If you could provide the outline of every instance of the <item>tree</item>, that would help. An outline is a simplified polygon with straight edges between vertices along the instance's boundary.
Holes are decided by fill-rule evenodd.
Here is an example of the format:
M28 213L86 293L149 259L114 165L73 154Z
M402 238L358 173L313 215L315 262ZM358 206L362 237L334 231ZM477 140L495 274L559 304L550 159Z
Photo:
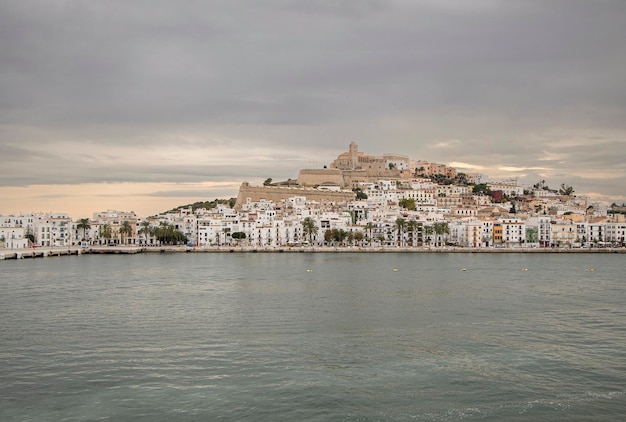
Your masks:
M355 235L354 237L354 232L351 230L347 232L346 238L349 245L354 245Z
M458 172L454 178L455 184L460 185L467 185L471 183L468 180L467 174L462 172Z
M102 225L101 225L99 229L99 236L103 238L108 242L108 241L112 236L112 229L110 225L106 223Z
M448 222L438 222L434 223L433 228L438 237L443 236L444 237L444 241L443 243L445 244L445 235L450 233Z
M244 232L233 232L231 236L231 238L238 240L246 239L246 233Z
M176 244L187 241L186 236L180 231L175 229L174 226L166 222L161 222L159 226L154 229L154 235L156 239L160 242L164 244Z
M368 199L368 195L360 188L354 188L353 191L356 195L356 199L359 200L364 200Z
M148 241L148 237L153 234L153 230L152 230L150 222L147 220L145 220L140 223L140 227L141 227L138 232L140 235L144 235L145 238L144 245L147 245Z
M429 246L431 245L432 239L431 237L434 232L434 230L433 226L429 225L424 227L424 233L428 241Z
M420 224L416 221L417 220L411 219L406 224L408 232L410 233L411 241L411 246L415 246L415 231L419 226Z
M371 243L373 239L372 234L375 227L374 223L372 222L368 222L365 227L368 232L369 232L369 236L368 241Z
M354 234L354 240L360 244L358 245L362 245L362 241L364 240L364 235L362 231L356 231Z
M91 228L90 221L88 218L81 218L78 222L77 226L76 226L78 230L83 230L83 234L82 241L86 240L86 231L90 229Z
M329 229L324 232L324 238L327 244L333 244L336 242L340 243L339 244L343 243L348 235L348 234L349 233L342 229Z
M480 184L475 184L473 187L472 192L478 194L482 194L489 195L491 194L491 190L487 184L486 183L482 183Z
M398 245L402 247L403 239L403 235L406 225L406 220L400 217L396 219L395 224L398 234Z
M273 178L272 180L272 178L268 178L264 181L263 186L271 186Z
M348 233L345 230L341 229L333 229L333 237L339 244L343 244L345 242Z
M436 183L440 185L451 185L455 183L456 183L456 179L448 177L447 175L443 174L435 174L437 175L433 175L429 176L430 179Z
M414 211L416 210L416 206L415 201L413 198L401 198L399 202L399 206L408 210Z
M133 231L132 226L129 221L125 220L125 222L124 220L120 226L119 231L119 232L122 237L122 243L126 244L125 240L125 236L129 236L131 235Z
M574 190L572 186L568 186L563 183L562 182L561 187L559 190L559 194L562 195L569 196L573 194L574 192Z
M303 232L305 236L308 236L309 242L309 244L312 244L312 239L315 234L316 236L318 232L318 228L315 221L310 217L305 217L302 222Z

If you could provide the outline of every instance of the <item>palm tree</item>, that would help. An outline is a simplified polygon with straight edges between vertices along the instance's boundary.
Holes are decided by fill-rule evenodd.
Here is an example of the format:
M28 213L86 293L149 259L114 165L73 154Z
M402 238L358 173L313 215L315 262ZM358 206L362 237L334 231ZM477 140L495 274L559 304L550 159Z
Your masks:
M154 229L154 235L157 241L162 244L164 243L168 243L171 238L171 233L173 233L173 227L168 222L160 221L159 226Z
M431 237L434 231L433 226L429 225L424 227L424 233L428 240L428 244L430 247L432 240L432 238Z
M342 229L336 229L334 234L335 240L337 240L341 246L342 245L343 245L346 239L348 232Z
M83 234L82 241L86 240L86 231L90 229L91 228L90 221L88 218L83 218L78 221L78 223L76 227L80 230L83 230Z
M409 231L411 239L411 246L415 246L415 236L414 238L415 231L419 225L419 224L416 220L412 219L407 222L407 230Z
M377 239L381 245L382 246L384 246L385 236L381 234L377 236Z
M120 224L119 232L122 237L122 243L126 245L126 240L125 236L127 235L131 235L133 231L132 226L128 220L124 220L126 221L123 221L121 225Z
M147 245L149 235L153 234L153 229L149 226L151 225L149 221L145 220L140 223L141 227L138 232L139 234L143 234L145 236L144 245Z
M310 246L312 243L312 237L318 233L318 228L315 222L312 218L308 217L306 217L302 222L303 232L305 236L308 236Z
M396 227L398 231L398 242L399 246L402 246L403 239L403 235L406 225L406 220L400 217L396 219L395 224Z
M101 225L99 229L99 233L100 237L103 237L106 241L108 244L108 241L112 236L113 235L111 226L109 224L105 223L106 224Z
M375 224L372 222L368 222L365 227L369 234L368 243L369 241L370 245L373 239L372 234L375 227Z
M568 196L573 194L574 192L574 190L572 186L568 186L563 183L562 182L561 187L559 190L559 194Z
M172 243L177 244L181 242L186 242L186 236L182 232L178 230L172 225L166 222L161 222L159 226L154 229L154 235L160 243L170 244Z
M438 222L434 223L434 230L437 235L440 236L451 233L450 232L448 222ZM445 235L444 237L444 246L445 244Z

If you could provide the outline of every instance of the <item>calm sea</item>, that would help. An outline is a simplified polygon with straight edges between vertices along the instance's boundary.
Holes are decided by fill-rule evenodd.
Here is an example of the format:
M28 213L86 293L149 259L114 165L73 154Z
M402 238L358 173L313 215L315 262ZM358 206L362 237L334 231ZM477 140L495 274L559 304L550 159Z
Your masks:
M626 417L626 255L500 254L143 254L130 256L90 255L0 262L0 421L561 421L623 421Z

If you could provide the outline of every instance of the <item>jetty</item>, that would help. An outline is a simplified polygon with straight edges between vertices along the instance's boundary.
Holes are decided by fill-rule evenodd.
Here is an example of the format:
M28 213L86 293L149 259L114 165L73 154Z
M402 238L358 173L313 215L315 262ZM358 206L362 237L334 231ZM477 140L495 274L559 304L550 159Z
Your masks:
M83 251L79 248L38 248L36 249L4 249L0 250L0 260L18 259L37 258L51 257L75 255L80 255Z
M145 248L140 247L128 246L93 246L85 249L84 254L135 254L143 252Z

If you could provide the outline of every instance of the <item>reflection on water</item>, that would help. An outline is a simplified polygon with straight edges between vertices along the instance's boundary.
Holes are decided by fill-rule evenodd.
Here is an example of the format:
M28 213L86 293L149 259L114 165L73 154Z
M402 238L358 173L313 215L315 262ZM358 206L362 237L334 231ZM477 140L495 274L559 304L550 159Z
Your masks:
M0 286L0 420L27 420L393 420L451 421L456 420L619 420L626 407L626 350L624 261L621 255L329 254L198 254L71 257L2 262Z

